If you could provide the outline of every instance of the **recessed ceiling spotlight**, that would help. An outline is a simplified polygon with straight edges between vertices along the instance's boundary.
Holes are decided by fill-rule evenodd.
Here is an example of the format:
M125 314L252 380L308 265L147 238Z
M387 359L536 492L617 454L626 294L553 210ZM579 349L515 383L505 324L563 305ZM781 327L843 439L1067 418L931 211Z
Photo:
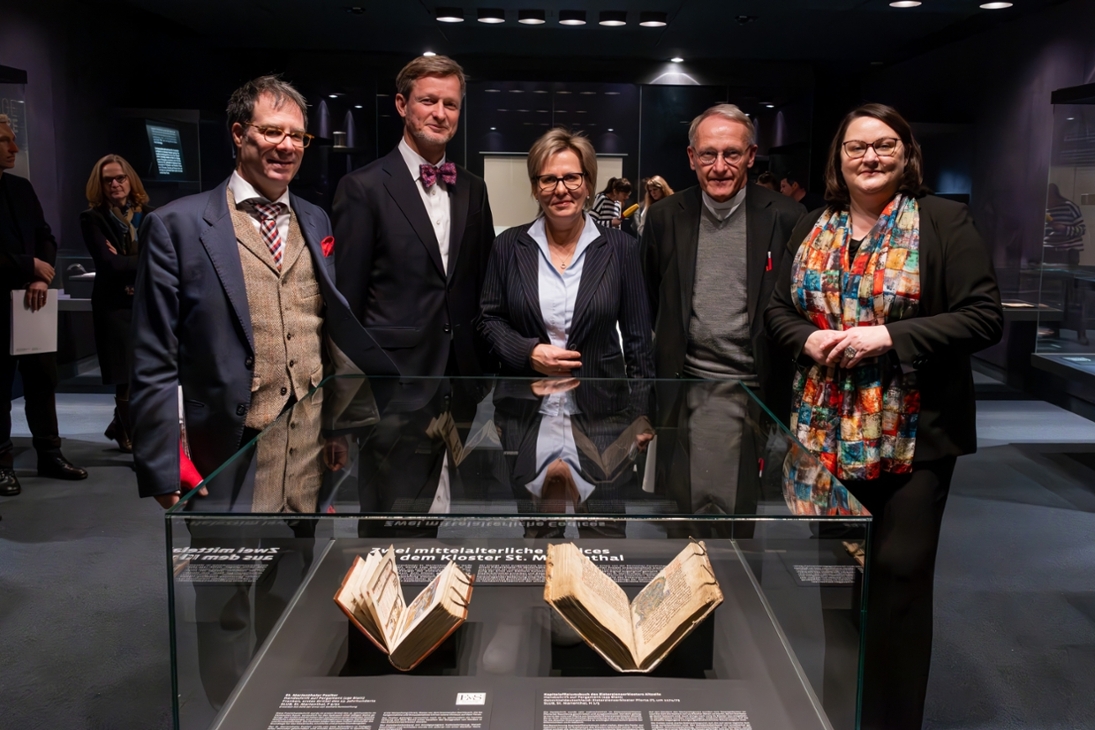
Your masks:
M1074 121L1075 119L1075 117L1068 117L1067 116L1066 121Z
M606 91L605 90L604 95L620 95L621 92L617 91Z
M331 93L330 95L329 93L329 98L334 99L339 97L339 94L335 93Z
M607 130L608 132L612 132L615 130L612 128L608 128Z
M677 56L670 58L671 63L681 63L685 60L681 57Z
M425 57L432 57L437 55L435 52L431 51L426 51L421 54Z
M496 131L496 127L489 127L490 131Z
M583 114L587 113L587 110L576 110L576 112L574 113Z
M380 98L384 97L385 98L391 96L387 93L378 93L377 92L376 97Z
M559 23L564 25L573 26L580 26L586 24L586 15L585 11L577 10L561 10L559 13Z
M987 2L978 6L982 9L995 10L1008 8L1013 6L1013 3L1009 2Z
M895 0L889 3L889 7L900 8L912 8L920 6L922 3L918 0Z
M550 113L550 110L544 109L539 109L538 108L537 113Z
M436 17L439 22L452 23L457 23L464 22L464 11L460 8L443 8L439 7L436 11Z
M765 103L764 106L769 109L771 109L775 107L775 105L771 103Z
M535 25L544 24L546 21L546 15L544 10L518 10L518 22L522 24Z
M568 95L572 94L572 92L568 90L559 90L554 93L561 95Z
M500 93L501 89L489 88L484 90L487 93Z
M498 108L497 111L500 112L507 112L510 110L503 108Z
M533 91L533 93L540 94L545 94L549 93L549 90L538 89Z
M510 88L509 93L513 93L517 94L524 93L523 90L519 89L511 89Z
M531 111L528 109L517 109L516 111L519 113L528 113Z
M626 25L626 11L601 11L599 15L599 26L617 27Z
M359 104L353 106L356 109L363 109L363 105Z
M482 23L493 24L505 23L505 15L503 9L484 9L480 8L477 13L478 21Z
M582 91L581 90L580 95L596 95L597 92L593 91Z
M667 13L656 11L645 11L640 13L640 20L639 25L645 27L663 27L667 25Z

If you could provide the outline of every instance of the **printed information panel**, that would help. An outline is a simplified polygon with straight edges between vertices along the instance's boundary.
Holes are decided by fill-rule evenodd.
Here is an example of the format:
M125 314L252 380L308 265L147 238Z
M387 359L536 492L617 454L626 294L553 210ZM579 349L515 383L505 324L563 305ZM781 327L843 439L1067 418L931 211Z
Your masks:
M753 730L748 711L739 693L715 693L700 689L677 689L670 691L593 691L586 688L538 693L536 730Z

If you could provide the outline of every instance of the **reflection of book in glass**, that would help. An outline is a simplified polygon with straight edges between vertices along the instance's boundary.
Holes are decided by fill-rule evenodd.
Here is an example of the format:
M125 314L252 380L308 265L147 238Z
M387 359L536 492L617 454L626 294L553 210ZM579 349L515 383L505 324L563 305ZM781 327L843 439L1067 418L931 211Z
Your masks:
M405 604L397 569L394 547L389 547L385 553L373 552L366 559L356 558L334 598L336 603L350 619L376 646L389 655L390 663L402 672L413 669L465 621L472 591L472 579L457 567L456 563L450 562L410 604Z
M548 549L544 595L546 601L615 669L622 672L648 672L654 669L688 633L697 626L722 602L723 598L703 543L694 541L683 550L629 603L624 591L572 544L550 545Z

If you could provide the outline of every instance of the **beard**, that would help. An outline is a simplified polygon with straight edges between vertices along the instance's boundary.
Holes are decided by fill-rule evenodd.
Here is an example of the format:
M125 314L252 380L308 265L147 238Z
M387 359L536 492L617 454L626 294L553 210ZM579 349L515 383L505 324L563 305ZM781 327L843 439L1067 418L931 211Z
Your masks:
M412 129L411 134L417 140L428 145L446 145L455 135L456 131L456 127L451 127L448 131L448 135L438 136L431 134L424 129Z

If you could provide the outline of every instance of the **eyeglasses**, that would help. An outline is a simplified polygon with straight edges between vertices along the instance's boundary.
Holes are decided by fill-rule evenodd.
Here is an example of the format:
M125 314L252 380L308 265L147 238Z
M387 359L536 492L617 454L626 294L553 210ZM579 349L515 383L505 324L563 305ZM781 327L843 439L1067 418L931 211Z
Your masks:
M108 186L114 183L123 184L128 180L128 174L122 174L117 176L109 177L102 177L102 183L104 186Z
M705 150L701 152L696 152L696 157L703 166L710 166L716 163L720 155L727 165L735 166L742 161L745 155L744 151L736 150L727 150L720 152L713 150Z
M297 147L307 148L314 138L314 135L299 131L287 131L277 127L272 127L256 125L251 123L245 123L244 126L250 126L255 128L263 137L267 142L273 145L279 145L286 137L290 138L292 144Z
M573 191L579 189L583 184L585 177L585 173L568 173L560 177L549 175L543 175L533 178L542 192L553 191L557 188L557 185L561 182L567 190Z
M850 140L843 142L842 146L846 155L850 159L858 159L864 157L868 148L872 148L878 157L891 157L896 153L900 140L896 138L882 138L870 143L858 140Z

